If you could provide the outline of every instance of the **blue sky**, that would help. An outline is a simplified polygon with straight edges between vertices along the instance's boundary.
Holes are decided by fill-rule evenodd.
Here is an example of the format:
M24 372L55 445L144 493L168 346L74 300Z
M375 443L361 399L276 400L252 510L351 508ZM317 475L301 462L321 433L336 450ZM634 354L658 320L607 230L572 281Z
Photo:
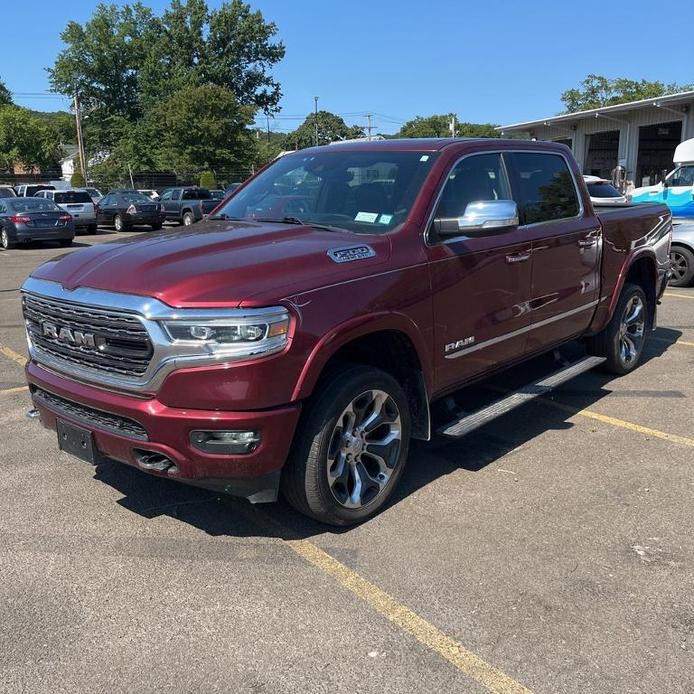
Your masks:
M684 0L664 6L645 1L593 3L441 0L383 0L374 3L363 0L251 0L251 5L277 24L287 50L285 59L274 71L283 88L282 113L270 124L273 130L287 131L295 128L313 107L313 96L319 96L319 107L343 115L348 124L366 124L365 114L372 111L377 131L396 132L400 123L417 115L456 111L462 120L505 124L552 114L561 110L560 93L593 72L613 77L647 78L679 83L694 82L694 3ZM37 3L6 2L2 11L4 34L0 76L14 93L17 103L41 110L55 110L65 106L65 101L43 94L49 88L44 68L51 65L61 46L59 34L69 19L85 22L97 4L96 0L64 0ZM144 1L159 12L168 4L167 0ZM222 0L207 0L214 7Z

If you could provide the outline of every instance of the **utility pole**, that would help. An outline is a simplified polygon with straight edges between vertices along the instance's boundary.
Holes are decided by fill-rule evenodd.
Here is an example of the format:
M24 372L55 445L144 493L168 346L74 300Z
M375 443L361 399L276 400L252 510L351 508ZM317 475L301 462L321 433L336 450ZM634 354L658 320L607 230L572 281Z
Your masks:
M451 132L451 137L455 138L456 136L456 116L452 114L449 127Z
M85 186L88 182L87 164L85 152L82 128L81 109L80 100L77 92L74 97L74 104L78 150L82 173L85 181Z
M319 97L314 95L314 141L316 146L319 144L318 139L318 122L317 118L318 112L318 101Z
M267 140L269 143L270 139L270 130L269 115L266 115L267 133Z
M367 127L367 131L369 142L371 138L372 128L372 114L370 113L368 114L367 115L368 123Z

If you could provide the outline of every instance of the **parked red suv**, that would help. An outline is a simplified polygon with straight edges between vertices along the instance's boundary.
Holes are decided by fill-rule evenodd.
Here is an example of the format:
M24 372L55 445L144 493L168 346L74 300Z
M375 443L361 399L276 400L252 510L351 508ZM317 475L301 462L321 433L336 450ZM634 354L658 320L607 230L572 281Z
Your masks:
M430 403L466 385L578 337L586 340L588 356L533 385L529 397L599 363L618 375L636 367L668 277L671 222L666 206L619 206L596 215L575 161L565 145L488 139L417 139L349 143L303 150L278 159L220 204L207 221L184 230L92 246L40 266L23 285L23 302L30 352L27 374L32 396L45 426L57 430L59 447L93 463L108 457L160 476L244 496L255 502L275 500L279 489L297 509L327 523L342 525L364 520L383 506L402 475L411 438L431 437ZM449 424L442 433L461 436L528 397L516 397Z

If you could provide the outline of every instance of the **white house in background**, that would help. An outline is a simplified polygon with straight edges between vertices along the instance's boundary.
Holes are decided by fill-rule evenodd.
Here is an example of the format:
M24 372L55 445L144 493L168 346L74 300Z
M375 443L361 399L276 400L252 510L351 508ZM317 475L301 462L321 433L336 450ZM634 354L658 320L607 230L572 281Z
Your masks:
M60 161L61 175L62 180L69 182L76 169L76 164L78 157L78 148L76 145L69 144L61 146L65 155Z

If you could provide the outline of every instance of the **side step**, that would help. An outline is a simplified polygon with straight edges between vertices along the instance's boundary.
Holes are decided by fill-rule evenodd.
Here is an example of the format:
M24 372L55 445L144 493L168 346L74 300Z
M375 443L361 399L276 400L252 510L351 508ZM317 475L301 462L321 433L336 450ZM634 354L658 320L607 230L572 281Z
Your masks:
M480 427L541 395L545 394L553 389L579 375L594 368L606 360L602 357L589 356L571 364L540 380L526 385L514 392L490 405L446 425L438 430L439 434L450 437L459 438L466 435Z

